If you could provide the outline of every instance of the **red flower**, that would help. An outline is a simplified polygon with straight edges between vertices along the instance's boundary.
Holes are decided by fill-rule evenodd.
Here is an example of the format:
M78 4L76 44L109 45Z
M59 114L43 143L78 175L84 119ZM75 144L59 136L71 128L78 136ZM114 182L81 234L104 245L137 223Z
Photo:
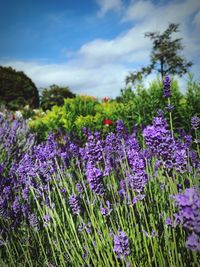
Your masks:
M105 102L107 102L111 99L108 97L104 97L103 100Z
M104 125L108 126L113 124L113 121L109 119L104 119L103 122Z

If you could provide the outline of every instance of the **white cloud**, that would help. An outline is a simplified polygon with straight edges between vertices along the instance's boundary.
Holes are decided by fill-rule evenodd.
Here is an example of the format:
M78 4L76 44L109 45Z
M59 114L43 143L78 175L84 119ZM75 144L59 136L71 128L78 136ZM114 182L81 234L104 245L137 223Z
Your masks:
M150 40L144 38L144 31L143 33L144 27L137 26L132 28L132 29L112 40L103 40L99 39L88 43L82 46L78 52L78 55L82 57L89 62L95 64L106 64L112 62L120 62L129 61L130 57L132 58L137 57L137 61L140 60L139 54L143 60L143 54L140 52L147 49L150 45Z
M200 32L200 9L196 14L194 18L193 22L196 28L199 29Z
M139 20L145 18L146 16L150 16L154 11L154 7L151 1L145 1L141 0L143 1L136 1L138 2L132 1L131 3L126 10L123 21L132 20Z
M190 15L191 15L195 12L200 8L200 1L196 0L173 1L160 5L153 4L152 1L148 0L147 1L143 0L138 0L140 1L131 1L130 5L127 8L123 17L123 20L139 20L143 18L144 18L145 21L149 19L156 19L158 23L158 25L162 25L164 20L165 21L178 23L176 22L182 22L182 20L186 21Z
M120 0L96 0L98 4L100 7L100 12L99 10L98 14L100 17L106 14L107 12L112 11L117 11L121 9L122 7L122 1Z
M47 64L31 62L15 61L14 62L10 61L5 62L1 61L0 64L7 66L11 66L17 70L22 70L31 78L38 88L41 87L47 87L52 84L56 84L62 86L69 86L73 92L83 94L87 94L100 97L108 96L113 97L119 95L120 90L124 85L124 79L127 73L128 73L128 69L122 65L116 65L112 64L108 65L103 65L95 68L91 67L85 67L84 62L80 62L76 64L76 67L73 62L66 64Z
M137 22L133 27L115 38L111 40L97 39L83 45L78 52L78 56L82 57L91 64L105 64L111 62L123 63L131 61L135 63L140 61L146 65L146 59L151 50L152 44L150 39L144 37L144 33L150 31L159 31L161 32L166 29L170 22L176 23L180 23L180 33L174 34L177 37L183 38L183 43L185 47L184 54L192 59L197 53L199 49L199 43L200 35L195 35L188 25L188 20L195 12L200 5L200 1L189 0L189 1L171 3L160 6L153 5L151 1L142 1L132 2L127 8L124 16L122 20L123 22L128 19L142 19L142 21Z

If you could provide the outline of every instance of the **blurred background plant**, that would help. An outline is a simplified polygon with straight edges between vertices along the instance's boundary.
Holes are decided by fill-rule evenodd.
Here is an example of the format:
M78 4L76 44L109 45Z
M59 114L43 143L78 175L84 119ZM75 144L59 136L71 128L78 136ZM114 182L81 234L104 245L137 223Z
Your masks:
M128 85L120 91L120 95L113 99L106 97L99 99L91 96L83 95L76 95L67 87L59 87L57 84L41 90L40 103L39 107L39 97L37 89L29 78L21 72L17 72L11 68L0 67L0 104L13 112L20 111L23 117L28 120L31 131L37 134L39 142L45 140L50 132L55 131L60 131L83 138L82 128L86 127L93 131L97 130L105 134L114 130L116 120L122 120L130 133L135 126L141 132L143 127L151 123L152 119L156 114L157 110L162 109L165 115L171 112L173 123L175 128L190 131L190 121L192 116L200 116L200 86L199 82L195 81L193 75L189 73L187 80L187 87L185 92L182 91L176 79L172 77L171 86L172 96L170 99L171 104L169 106L163 95L163 85L161 79L158 77L152 81L148 85L144 85L144 81L141 75L139 81L133 85ZM105 119L112 120L113 123L108 125L103 123Z
M17 71L10 67L6 67L0 66L0 103L5 105L8 109L13 110L17 110L21 109L25 106L28 105L32 108L38 108L39 106L39 94L37 89L35 85L30 78L21 71Z
M59 129L65 132L72 133L80 137L82 134L81 128L86 127L92 131L97 130L105 133L112 131L116 121L122 119L129 132L136 126L140 130L142 130L144 126L150 124L157 111L161 108L168 119L167 115L171 110L172 114L174 127L177 129L183 129L190 131L190 118L195 115L200 116L200 87L199 83L195 81L192 75L188 75L187 88L185 93L181 92L177 80L172 79L171 84L172 98L170 107L163 95L163 86L162 81L158 78L149 83L147 89L142 82L134 87L133 89L129 86L121 90L121 94L116 99L100 100L90 96L83 96L77 95L77 97L65 99L63 106L53 106L52 109L41 114L41 112L35 113L30 122L31 131L37 132L41 140L44 140L50 131L53 131ZM113 121L113 125L106 127L103 123L104 119L109 119Z
M67 98L74 98L75 96L75 94L70 91L69 87L60 87L57 85L52 85L48 88L44 88L42 91L40 102L40 106L44 111L49 110L54 106L56 105L58 106L62 106L64 103L64 99Z

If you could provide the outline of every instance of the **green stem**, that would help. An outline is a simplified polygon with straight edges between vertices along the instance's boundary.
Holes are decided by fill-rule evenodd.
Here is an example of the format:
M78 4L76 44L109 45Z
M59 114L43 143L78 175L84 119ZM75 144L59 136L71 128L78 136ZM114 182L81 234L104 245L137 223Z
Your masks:
M200 153L198 141L197 130L195 128L195 136L197 144L197 151L199 157L200 155Z
M170 121L170 125L172 137L174 140L173 126L172 118L172 114L170 110L169 113ZM170 98L168 98L168 106L172 105L171 104Z

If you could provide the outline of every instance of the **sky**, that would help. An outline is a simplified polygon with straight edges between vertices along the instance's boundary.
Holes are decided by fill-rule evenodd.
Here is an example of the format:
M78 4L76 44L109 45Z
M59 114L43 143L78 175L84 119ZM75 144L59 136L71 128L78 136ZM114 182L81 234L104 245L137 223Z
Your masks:
M0 65L13 67L29 76L39 89L55 84L62 86L69 86L74 93L92 95L98 97L115 97L120 94L120 89L125 88L125 78L131 72L136 71L150 63L150 55L152 48L152 41L148 38L144 38L144 33L158 31L161 33L168 27L169 23L180 23L180 32L173 36L182 38L182 43L184 47L182 54L187 60L191 60L194 64L190 70L194 75L195 79L200 80L200 0L179 0L175 1L157 0L42 0L0 0ZM183 92L188 77L184 76L179 82ZM145 85L155 78L157 74L151 74L145 81Z

